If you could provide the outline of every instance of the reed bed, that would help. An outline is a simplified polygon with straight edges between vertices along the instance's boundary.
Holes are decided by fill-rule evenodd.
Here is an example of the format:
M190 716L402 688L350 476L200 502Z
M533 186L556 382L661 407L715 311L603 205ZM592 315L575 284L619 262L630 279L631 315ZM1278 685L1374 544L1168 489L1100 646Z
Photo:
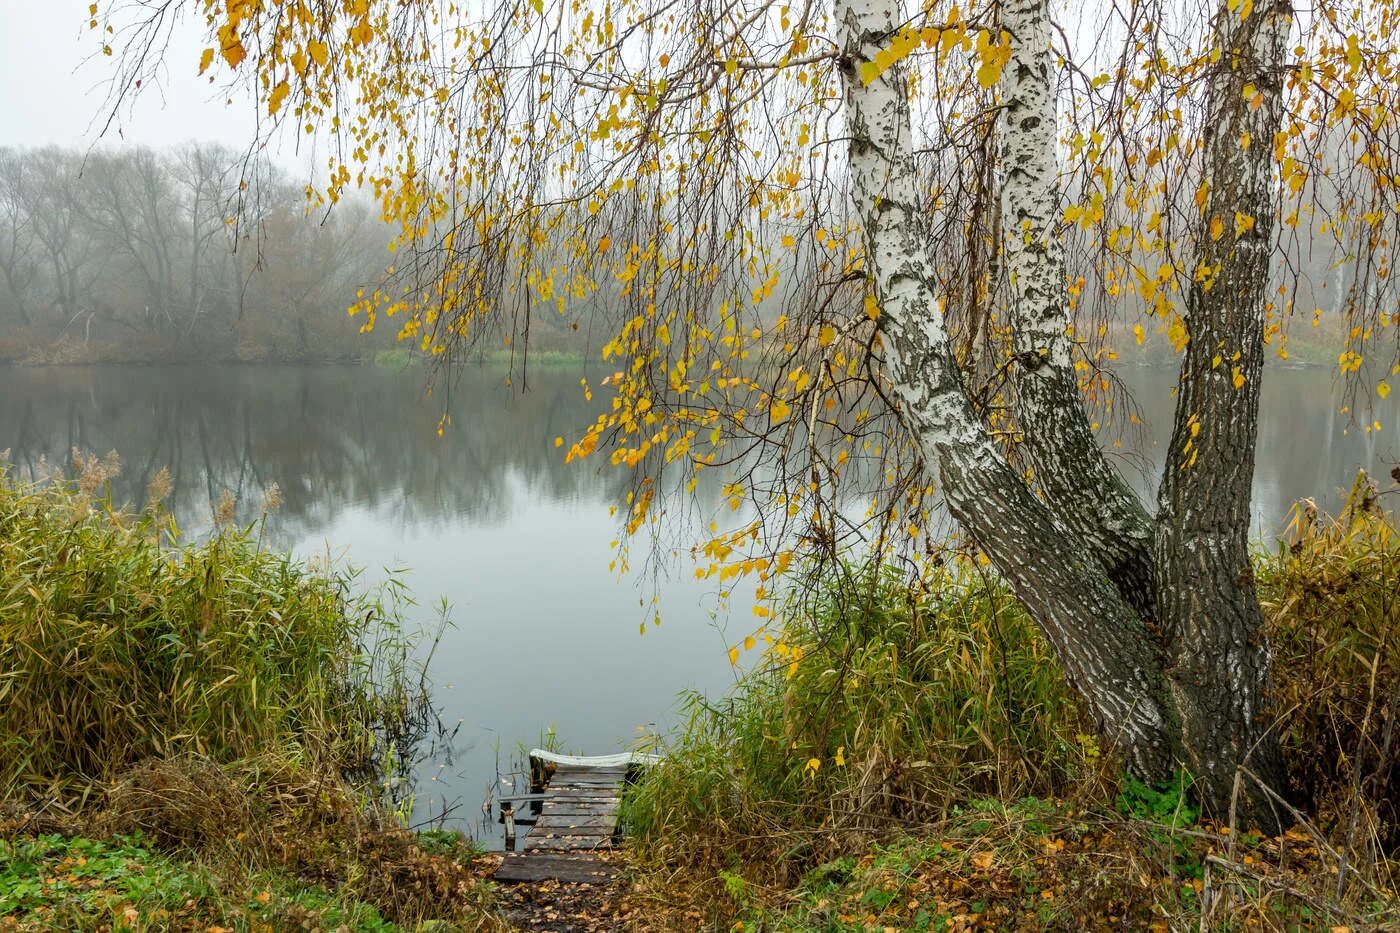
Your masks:
M0 797L81 800L143 760L194 757L220 764L275 758L314 773L335 773L362 785L403 773L402 756L431 718L421 666L399 616L405 597L397 584L367 590L350 570L308 564L261 546L261 522L242 528L224 526L203 543L183 544L157 497L140 511L117 508L105 497L104 482L117 464L88 458L78 478L33 484L0 479Z

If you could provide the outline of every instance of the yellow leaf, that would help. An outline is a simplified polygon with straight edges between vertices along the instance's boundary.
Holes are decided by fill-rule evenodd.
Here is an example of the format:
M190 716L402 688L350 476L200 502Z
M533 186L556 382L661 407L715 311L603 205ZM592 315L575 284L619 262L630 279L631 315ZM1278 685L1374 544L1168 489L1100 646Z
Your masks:
M287 80L283 80L274 87L270 95L268 103L268 110L270 115L275 115L288 95L290 90Z
M810 758L807 762L804 770L814 776L821 767L821 761L817 758Z
M222 56L230 68L236 68L246 57L246 51L241 42L236 38L230 43L225 43L221 49Z
M606 252L610 247L611 243L610 236L604 235L598 242L597 248L599 252Z
M1377 384L1376 390L1379 397L1383 399L1387 398L1390 393L1391 388L1387 382L1382 381Z
M374 37L374 31L367 19L361 19L349 30L349 37L354 45L365 45L372 41Z
M1133 331L1137 344L1142 345L1144 341L1144 331L1141 324L1134 324Z
M823 325L819 331L819 345L823 348L828 347L835 339L836 335L836 331L834 327L830 325Z
M972 864L979 870L985 871L991 866L994 860L994 853L990 851L978 853L972 857Z
M729 653L729 658L731 665L736 665L740 654L738 646L730 648Z
M324 66L328 59L328 49L326 45L319 41L313 40L307 43L307 52L315 63L319 66Z
M215 52L213 48L206 48L203 52L201 56L198 74L202 75L212 64Z
M745 637L744 644L744 649L749 650L753 649L756 643L755 639L752 635Z
M981 87L989 89L995 87L1001 76L1003 69L1003 62L998 58L987 58L977 70L977 78Z
M774 423L780 422L784 420L789 416L791 409L789 405L784 401L780 399L776 399L772 404L770 411L771 418Z

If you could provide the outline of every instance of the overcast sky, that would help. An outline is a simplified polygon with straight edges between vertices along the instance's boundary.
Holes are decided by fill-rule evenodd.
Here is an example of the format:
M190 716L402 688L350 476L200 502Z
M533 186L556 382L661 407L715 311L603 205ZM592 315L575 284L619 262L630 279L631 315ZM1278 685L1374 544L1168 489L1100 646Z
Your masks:
M0 97L0 146L87 146L97 141L106 114L102 109L113 60L90 54L101 47L97 34L87 28L88 0L0 0ZM114 128L100 143L116 147L133 144L164 147L195 139L245 146L252 132L248 104L224 106L225 94L196 75L202 45L198 31L187 23L172 48L161 82L143 93L135 109L122 115L120 137ZM277 161L294 164L299 161L294 157Z

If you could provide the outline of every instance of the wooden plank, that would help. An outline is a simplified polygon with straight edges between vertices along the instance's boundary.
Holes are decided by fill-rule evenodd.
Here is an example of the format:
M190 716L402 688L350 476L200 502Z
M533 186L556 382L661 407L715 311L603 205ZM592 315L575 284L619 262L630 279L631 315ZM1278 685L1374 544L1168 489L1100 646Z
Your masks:
M637 752L631 752L600 756L573 756L550 752L543 749L535 748L528 753L532 763L538 762L542 765L551 764L557 766L602 767L620 765L648 765L661 760L659 755Z
M570 768L553 771L551 781L566 780L575 780L583 778L589 778L609 780L620 782L625 780L628 772L626 768L614 769L593 769Z
M616 813L569 813L547 810L536 819L540 823L545 823L563 825L593 825L613 827L620 821Z
M603 883L616 874L616 867L597 858L563 856L540 853L529 855L508 854L493 876L499 882L529 882L556 880L568 883Z
M547 817L551 820L569 824L585 825L590 824L617 826L620 822L618 814L614 812L584 812L556 811L550 810L534 819L541 820Z
M599 839L595 837L571 837L567 838L537 840L533 845L527 842L523 852L528 854L537 852L552 853L583 853L610 851L612 847L610 839Z
M572 826L561 824L536 825L530 832L527 838L544 838L564 836L586 836L598 838L611 838L614 834L615 828L611 826Z
M606 805L620 805L621 798L616 795L593 793L564 792L553 796L544 801L545 805L561 802L586 803Z

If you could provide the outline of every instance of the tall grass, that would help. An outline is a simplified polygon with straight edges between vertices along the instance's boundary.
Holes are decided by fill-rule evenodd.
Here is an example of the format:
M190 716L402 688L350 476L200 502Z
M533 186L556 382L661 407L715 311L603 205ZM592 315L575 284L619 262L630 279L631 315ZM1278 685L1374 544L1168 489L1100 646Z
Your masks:
M631 831L647 846L684 852L690 860L710 856L722 863L739 852L760 858L779 851L805 864L867 835L937 818L971 797L1053 794L1095 766L1098 756L1058 666L1026 615L999 585L982 575L944 565L915 589L891 569L854 568L785 607L781 640L732 695L715 703L693 693L686 698L687 721L667 750L667 757L630 796L626 815Z
M1275 553L1258 561L1259 581L1274 658L1274 706L1278 712L1295 797L1341 845L1372 861L1400 850L1400 635L1400 533L1373 483L1362 473L1337 517L1321 515L1310 500L1297 505L1287 538Z
M139 513L115 508L102 491L116 461L87 461L79 480L27 484L0 477L0 798L80 801L144 760L193 757L220 765L244 763L345 778L375 794L408 766L404 758L431 718L421 671L398 618L403 594L394 584L364 594L352 572L313 566L260 546L259 526L223 529L202 544L178 544L173 524L155 500Z

